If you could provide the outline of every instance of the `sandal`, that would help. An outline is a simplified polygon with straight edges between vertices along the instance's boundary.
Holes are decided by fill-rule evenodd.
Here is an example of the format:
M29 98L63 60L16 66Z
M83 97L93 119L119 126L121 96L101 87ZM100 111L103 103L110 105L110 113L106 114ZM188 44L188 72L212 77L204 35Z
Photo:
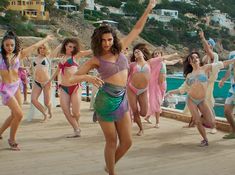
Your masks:
M16 142L9 139L8 138L8 143L11 149L11 150L16 151L20 151L20 148L19 148L17 143Z

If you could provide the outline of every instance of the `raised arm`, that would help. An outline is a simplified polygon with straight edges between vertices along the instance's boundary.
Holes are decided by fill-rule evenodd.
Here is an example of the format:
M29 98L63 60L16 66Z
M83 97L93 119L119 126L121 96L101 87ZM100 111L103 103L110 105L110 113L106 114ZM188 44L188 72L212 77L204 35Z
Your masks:
M29 55L39 47L50 40L54 39L53 38L53 37L52 35L48 35L47 37L34 44L33 45L23 49L22 51L21 49L20 57L21 59L25 58Z
M214 56L213 51L210 47L207 40L205 39L204 32L203 33L202 29L200 29L199 36L202 42L204 48L208 57L212 59L214 59Z
M57 58L62 46L62 44L60 44L47 56L50 58Z
M75 56L75 59L79 59L79 58L87 56L92 54L92 50L86 50L78 52Z
M143 14L137 22L132 30L126 37L121 40L122 46L122 48L127 48L135 39L142 31L147 20L148 16L148 15L150 12L155 6L157 2L157 0L149 0L149 3L146 9Z

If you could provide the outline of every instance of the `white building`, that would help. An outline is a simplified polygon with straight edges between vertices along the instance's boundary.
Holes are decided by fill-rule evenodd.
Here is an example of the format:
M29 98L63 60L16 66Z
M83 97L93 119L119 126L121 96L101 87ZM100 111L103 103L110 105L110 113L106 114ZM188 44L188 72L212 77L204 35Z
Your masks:
M221 13L220 10L214 10L211 15L211 21L218 23L220 26L228 28L230 31L231 32L233 33L234 31L234 22L232 21L227 13Z
M123 8L118 9L120 8L110 7L108 7L108 8L110 12L110 13L119 14L125 15L125 14L122 9ZM102 5L96 4L95 5L95 6L99 12L102 7L107 7Z
M94 10L95 5L94 0L86 0L87 5L86 9ZM80 4L82 0L74 0L75 3Z
M169 2L183 2L188 3L194 5L195 5L195 1L191 0L169 0Z
M173 19L178 19L178 11L176 10L159 9L158 9L156 10L154 10L152 14L149 14L149 17L150 19L153 18L158 21L165 22L170 22L172 18Z

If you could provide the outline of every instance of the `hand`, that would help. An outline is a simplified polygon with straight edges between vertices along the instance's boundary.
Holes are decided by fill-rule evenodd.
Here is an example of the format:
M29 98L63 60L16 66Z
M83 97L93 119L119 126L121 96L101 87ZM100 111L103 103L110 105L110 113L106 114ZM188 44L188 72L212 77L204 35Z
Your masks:
M150 8L151 10L156 6L157 2L157 0L149 0L149 3L147 8Z
M224 86L224 81L222 80L220 80L218 85L220 89L221 88Z
M100 87L104 84L103 80L102 80L99 78L95 76L89 76L89 78L88 82L92 83L94 85L99 88Z

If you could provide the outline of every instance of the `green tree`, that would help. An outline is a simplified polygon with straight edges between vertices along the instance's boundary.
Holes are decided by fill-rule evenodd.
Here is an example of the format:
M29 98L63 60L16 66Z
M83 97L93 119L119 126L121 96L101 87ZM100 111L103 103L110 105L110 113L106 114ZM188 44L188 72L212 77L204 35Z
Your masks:
M1 0L0 3L0 12L6 10L6 8L9 4L9 1L7 0Z

